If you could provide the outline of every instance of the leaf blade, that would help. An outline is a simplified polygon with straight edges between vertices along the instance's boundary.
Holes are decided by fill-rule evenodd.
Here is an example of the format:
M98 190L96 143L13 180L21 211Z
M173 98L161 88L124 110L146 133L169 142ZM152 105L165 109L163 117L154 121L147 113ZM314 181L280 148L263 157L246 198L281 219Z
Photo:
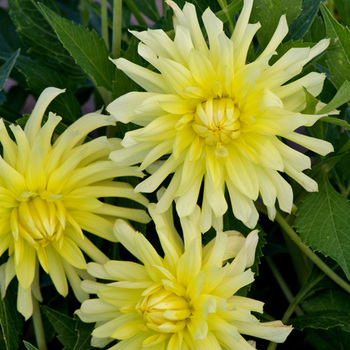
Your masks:
M97 33L60 16L49 8L42 4L38 4L40 8L53 28L63 45L74 58L77 64L90 76L97 86L105 87L107 90L112 91L112 80L114 76L115 68L113 64L108 58L109 52L102 38L99 37Z
M339 263L349 280L350 278L350 203L332 187L324 174L320 184L319 193L312 193L308 195L301 204L298 210L298 215L294 223L295 228L297 229L303 242L314 250L320 252L324 255L330 257Z

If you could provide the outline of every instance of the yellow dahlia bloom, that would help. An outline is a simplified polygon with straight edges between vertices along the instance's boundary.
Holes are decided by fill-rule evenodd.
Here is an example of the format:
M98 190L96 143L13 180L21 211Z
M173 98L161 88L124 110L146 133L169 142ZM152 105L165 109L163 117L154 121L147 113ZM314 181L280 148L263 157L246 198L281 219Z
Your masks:
M328 48L329 40L323 40L311 48L292 48L270 66L270 59L288 31L286 17L282 16L271 40L254 62L247 63L247 53L253 38L261 24L248 24L254 0L245 0L232 37L227 37L223 30L223 24L209 8L203 14L202 18L207 35L209 46L200 28L194 5L187 2L182 10L172 1L167 1L174 12L175 39L171 40L163 30L150 30L142 32L131 32L141 41L138 53L158 71L146 69L121 58L113 61L117 66L146 91L129 93L112 102L106 109L119 121L135 123L143 127L126 134L122 142L124 149L113 152L110 157L120 165L141 164L140 168L149 170L152 175L138 185L135 190L142 192L153 192L169 174L174 173L167 189L157 206L160 211L166 210L175 198L178 213L182 217L190 214L194 210L204 178L201 224L201 229L205 231L226 212L228 207L224 194L227 187L235 216L251 228L256 225L258 214L253 203L259 196L267 207L271 219L275 218L275 203L277 198L281 210L291 212L293 197L292 188L279 172L284 172L303 186L307 191L317 191L317 183L304 174L303 170L310 168L310 158L284 144L283 139L290 140L324 156L334 149L330 143L294 132L299 126L310 126L323 115L301 114L305 106L304 87L315 97L321 92L325 75L313 72L292 82L289 81L300 73L304 65Z
M254 342L246 341L241 334L267 339L276 342L283 342L292 330L291 326L285 326L279 321L261 323L250 313L253 311L262 313L263 302L244 297L234 295L239 289L251 283L254 279L253 272L247 268L253 264L258 237L257 231L251 232L246 238L237 231L217 232L216 238L203 247L201 233L199 226L199 207L189 216L181 219L183 240L174 228L171 210L159 215L154 204L150 204L149 210L154 221L164 255L160 256L146 238L121 219L117 220L115 226L115 236L141 263L122 261L110 261L102 265L95 263L88 263L88 272L95 277L112 281L107 284L90 281L83 281L83 288L88 292L96 294L98 298L84 301L77 313L84 322L98 322L92 334L92 346L103 347L115 339L121 340L116 344L108 349L113 350L175 350L230 349L234 350L255 349ZM226 260L235 257L231 264Z
M89 142L83 143L88 133L97 128L115 124L109 117L96 113L87 114L68 127L56 140L52 142L53 132L62 118L50 112L47 122L41 126L44 113L50 102L63 91L55 88L47 88L40 96L34 109L23 130L20 126L10 125L15 142L9 135L3 121L0 119L0 140L3 151L0 162L0 256L7 251L9 260L0 267L0 281L2 297L4 296L8 285L16 275L19 283L17 305L18 310L27 318L32 314L32 293L40 300L38 268L40 264L44 271L49 274L58 292L64 296L68 293L67 277L78 300L83 300L89 296L80 288L81 276L86 277L86 262L82 250L95 261L103 263L109 259L83 234L84 230L109 240L116 241L113 231L113 226L116 216L142 222L149 222L149 216L142 210L123 208L101 202L98 197L128 197L147 206L147 200L140 194L135 195L132 187L127 184L113 181L117 176L142 176L140 169L120 166L108 159L109 152L117 147L118 141L104 137L99 137Z

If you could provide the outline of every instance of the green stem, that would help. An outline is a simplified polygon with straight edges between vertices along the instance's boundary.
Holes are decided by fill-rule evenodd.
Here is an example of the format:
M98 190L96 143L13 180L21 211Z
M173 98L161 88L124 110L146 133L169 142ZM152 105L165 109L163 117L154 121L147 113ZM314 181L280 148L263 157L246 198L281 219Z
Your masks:
M122 23L122 0L114 0L113 7L113 24L112 31L113 35L112 40L112 57L115 58L120 57L121 47Z
M107 4L107 0L101 0L101 31L102 37L105 43L107 48L109 49L108 29L108 17Z
M310 249L302 242L299 236L293 229L278 211L276 215L276 220L281 227L303 252L309 259L331 279L343 289L350 294L350 285L338 275L326 264Z
M286 298L290 304L294 302L295 298L292 293L290 289L280 273L276 265L273 261L271 257L266 257L267 264L268 264L277 282ZM301 307L297 307L296 306L295 311L298 317L299 316L303 315L303 311L299 308Z
M347 129L348 131L350 128L350 124L346 121L342 119L333 117L326 116L319 119L321 120L319 121L324 122L331 123L331 124L340 126Z
M39 303L35 296L33 295L32 294L33 309L33 313L32 318L34 327L34 331L37 344L39 350L47 350L47 348L44 329L40 310Z
M162 13L164 17L165 17L168 5L167 5L166 1L163 1L162 4Z
M228 12L227 5L227 1L225 0L218 0L218 2L223 12L224 12L229 24L229 28L231 35L233 32L234 28L234 24L232 19Z
M139 10L135 4L133 0L124 0L125 5L126 5L134 16L138 23L143 26L147 26L147 24L143 17L142 16Z

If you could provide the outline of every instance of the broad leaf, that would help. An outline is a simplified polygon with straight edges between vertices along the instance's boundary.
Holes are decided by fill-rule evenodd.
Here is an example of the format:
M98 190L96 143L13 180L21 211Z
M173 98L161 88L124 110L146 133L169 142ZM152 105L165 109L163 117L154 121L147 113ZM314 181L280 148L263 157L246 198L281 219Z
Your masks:
M48 86L53 86L59 88L65 88L70 86L66 76L58 73L57 71L43 64L38 61L25 56L19 56L19 57L16 63L16 67L25 77L28 85L33 92L38 95ZM52 111L60 115L65 123L69 123L77 119L81 116L81 110L79 102L69 88L68 88L65 93L58 96L50 105ZM40 63L40 69L37 68Z
M6 296L2 300L0 297L0 321L2 333L4 338L7 350L17 350L19 347L20 340L19 336L22 330L22 318L18 312L16 305L17 300L16 286L13 281L7 289Z
M9 58L12 53L19 48L23 48L23 44L16 31L16 28L11 19L8 13L4 8L0 8L0 59Z
M77 316L76 318L76 322L77 320L76 326L76 330L78 334L78 336L77 341L75 345L74 350L86 350L91 349L91 343L90 345L91 338L91 334L93 330L95 325L92 323L85 323L81 321Z
M17 26L17 30L25 42L30 48L31 54L41 58L47 64L56 68L58 67L68 74L68 75L77 79L81 79L81 71L75 64L73 59L64 48L51 27L41 13L35 0L9 0L10 14L12 19ZM52 8L56 6L54 2L50 0L45 0L45 3Z
M280 18L285 13L289 24L297 18L301 11L302 0L296 0L292 1L288 0L256 0L254 3L254 9L250 21L251 23L260 22L262 26L257 33L258 38L260 46L260 50L264 49L268 43L276 29L279 22Z
M327 329L332 328L338 326L343 330L350 333L350 314L343 311L333 310L327 310L325 311L321 311L311 312L302 316L293 319L292 324L293 322L293 327L299 330L303 330L305 328L323 329Z
M345 81L341 86L336 94L330 102L317 113L319 114L326 114L339 107L346 103L350 100L350 81Z
M115 65L108 59L109 55L108 50L104 42L95 31L90 30L62 17L44 5L42 4L38 4L56 33L63 45L75 59L77 64L86 72L87 72L96 85L104 87L108 90L112 92L112 82L115 72Z
M140 0L133 0L135 4L141 12L145 15L151 20L155 22L157 22L159 20L160 16L155 0L146 0L148 1Z
M342 331L339 327L335 327L328 330L318 330L306 329L307 337L307 341L314 346L315 350L328 350L332 349L337 350L345 350L350 349L350 333Z
M337 11L340 16L341 22L345 27L345 25L349 27L350 27L350 0L334 0L335 6L336 4Z
M324 256L329 256L339 263L347 276L350 280L350 205L346 199L333 189L325 175L319 185L319 192L308 194L300 206L297 212L298 216L295 221L294 225L299 233L303 242L315 251L320 251Z
M304 37L307 32L311 26L318 12L320 4L320 0L304 0L302 4L302 11L295 21L290 23L289 28L289 37L293 40L298 40Z
M54 328L58 334L58 338L66 350L70 350L74 349L74 347L77 341L77 334L75 330L75 321L71 318L64 314L50 308L46 306L42 306L41 309L47 317Z
M20 49L18 49L0 68L0 91L2 90L7 80L16 61L18 57Z
M343 84L345 80L350 80L350 32L349 28L345 27L338 23L328 10L323 4L321 7L322 14L325 22L326 27L326 31L327 37L331 38L331 43L327 51L328 57L327 63L332 77L332 81L338 89Z

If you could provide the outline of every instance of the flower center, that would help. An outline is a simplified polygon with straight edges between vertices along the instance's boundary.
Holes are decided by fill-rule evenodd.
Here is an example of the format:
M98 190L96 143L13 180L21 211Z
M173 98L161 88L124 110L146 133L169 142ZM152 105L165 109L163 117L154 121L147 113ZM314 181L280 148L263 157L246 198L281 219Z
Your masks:
M186 326L187 320L191 313L188 303L186 299L171 292L166 290L162 287L153 293L140 300L135 309L144 317L148 328L158 332L169 333L173 333L181 331Z
M219 143L226 144L239 136L241 131L240 110L231 98L222 98L220 99L211 99L198 105L195 114L192 126L194 130L200 137L204 138L206 144L211 145L215 145Z
M62 197L45 193L37 194L35 193L23 192L17 200L19 201L19 206L13 209L11 216L11 226L12 232L17 232L25 239L34 245L38 245L44 247L54 240L58 240L62 235L65 224L64 208L61 202L58 199Z

